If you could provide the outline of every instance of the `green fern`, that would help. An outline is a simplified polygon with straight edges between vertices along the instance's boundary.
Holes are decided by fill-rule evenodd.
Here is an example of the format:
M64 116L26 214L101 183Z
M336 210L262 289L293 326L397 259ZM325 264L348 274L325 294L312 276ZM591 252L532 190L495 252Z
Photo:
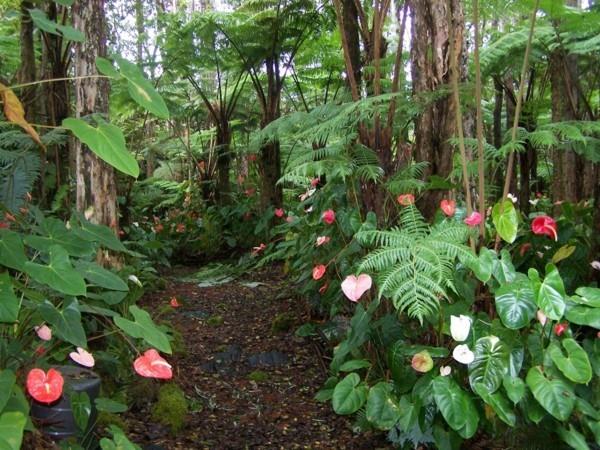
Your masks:
M35 181L39 175L40 169L40 159L38 155L32 152L26 151L19 151L13 152L0 149L0 203L10 210L15 211L23 204L25 195L32 190Z
M468 228L462 224L445 222L430 227L414 205L402 208L400 215L400 226L387 231L376 230L359 232L356 237L361 244L377 248L369 253L361 262L359 270L377 273L379 295L390 297L395 307L400 313L405 312L412 318L416 318L422 323L424 318L438 311L440 299L447 298L447 289L452 287L452 272L456 258L464 262L473 260L474 256L470 249L464 244L468 237Z

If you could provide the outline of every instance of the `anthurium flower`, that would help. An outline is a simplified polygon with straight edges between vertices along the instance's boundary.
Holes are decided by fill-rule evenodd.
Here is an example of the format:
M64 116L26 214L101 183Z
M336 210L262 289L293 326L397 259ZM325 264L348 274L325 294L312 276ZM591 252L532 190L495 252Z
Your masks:
M456 346L453 351L452 355L455 360L462 364L468 365L474 361L475 357L474 353L469 349L468 345L462 344Z
M411 364L412 367L415 371L423 373L429 372L433 367L433 361L428 351L425 350L415 354L412 359Z
M600 270L600 261L595 260L590 263L591 267L596 270Z
M319 293L322 294L327 291L328 287L328 283L325 283L324 285L319 288Z
M259 246L255 247L253 247L252 255L257 255L261 252L266 248L266 245L263 243L262 242Z
M456 202L453 200L443 199L440 203L440 207L445 215L449 217L450 217L454 216L456 209Z
M62 394L63 390L64 380L60 372L52 368L46 373L41 369L35 368L29 371L26 382L27 392L37 401L44 403L51 403L57 400Z
M330 241L330 237L328 236L318 236L316 242L316 246L320 246L326 244Z
M414 195L409 193L407 194L402 194L397 197L397 201L400 205L404 206L408 206L414 204L415 200Z
M314 267L312 272L312 276L315 281L319 280L323 277L326 271L326 266L322 264L319 264Z
M534 234L541 235L546 235L550 237L556 241L558 240L557 229L557 225L554 219L546 215L541 215L534 218L531 224L531 228Z
M532 244L530 243L525 243L520 246L519 251L520 256L524 256L526 252L530 250L532 246Z
M310 183L313 188L318 186L320 180L319 177L314 177L316 178L312 178Z
M452 337L455 341L460 342L465 341L468 337L470 331L472 320L469 316L463 315L457 316L451 315L450 320L450 329Z
M172 297L169 303L171 307L176 308L180 307L181 305L178 301L176 297Z
M159 223L158 223L154 225L153 229L155 233L159 233L163 231L164 229L164 228L163 224Z
M356 303L364 293L370 289L372 285L372 281L371 277L367 274L362 274L357 277L355 275L351 275L347 276L341 284L342 290L348 299Z
M511 193L510 193L508 194L507 195L507 199L508 199L513 203L517 203L517 197L515 196Z
M87 367L92 367L96 364L94 358L91 353L80 347L77 347L76 352L72 352L68 355L72 360L81 365Z
M286 222L288 223L292 223L294 220L294 216L290 215L289 214L286 218Z
M185 228L185 224L181 223L178 223L176 227L176 231L177 233L181 233L185 232L186 226Z
M50 341L52 338L52 330L45 324L41 326L35 326L34 329L38 337L42 340L46 341Z
M452 370L450 366L441 366L440 369L440 375L443 376L448 376L450 375Z
M547 322L547 317L542 310L538 310L536 313L536 317L537 319L543 327Z
M329 225L333 224L335 220L335 214L334 210L330 209L328 209L322 214L322 218L323 222Z
M561 336L568 328L568 323L557 323L554 327L554 331L557 336Z
M141 282L138 278L138 277L132 274L130 275L129 275L128 279L140 287L142 287L143 286Z
M276 208L274 212L274 215L279 218L282 218L285 214L284 210L281 208Z
M470 227L474 227L478 226L481 222L482 221L482 217L480 213L476 211L474 211L470 216L464 219L464 223L468 225Z
M134 361L134 369L140 376L149 378L166 379L172 378L172 366L167 361L163 359L155 349L149 349L141 356Z

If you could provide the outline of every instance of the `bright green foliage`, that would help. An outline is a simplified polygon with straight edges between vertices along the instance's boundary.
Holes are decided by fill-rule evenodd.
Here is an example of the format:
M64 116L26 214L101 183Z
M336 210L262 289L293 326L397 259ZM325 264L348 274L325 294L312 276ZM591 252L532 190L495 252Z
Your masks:
M189 408L185 395L181 388L175 384L169 383L161 387L158 394L158 399L152 410L152 419L169 427L171 432L175 434L183 428Z

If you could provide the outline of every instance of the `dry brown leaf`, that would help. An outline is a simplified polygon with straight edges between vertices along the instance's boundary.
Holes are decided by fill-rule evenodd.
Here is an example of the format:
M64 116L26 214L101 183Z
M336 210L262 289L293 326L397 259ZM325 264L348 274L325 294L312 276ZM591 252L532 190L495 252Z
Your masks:
M39 135L31 125L27 122L22 104L18 98L11 89L0 83L0 99L2 100L4 107L4 114L8 121L16 124L22 127L31 137L36 142L44 149L46 148L41 141Z

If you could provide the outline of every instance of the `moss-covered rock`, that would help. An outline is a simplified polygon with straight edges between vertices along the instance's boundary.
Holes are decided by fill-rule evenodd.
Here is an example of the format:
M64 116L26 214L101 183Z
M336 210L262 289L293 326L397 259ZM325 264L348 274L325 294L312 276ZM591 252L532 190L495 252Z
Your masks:
M215 315L208 318L206 322L208 326L217 327L223 325L224 321L224 320L223 316L219 315Z
M295 321L295 317L293 314L285 312L287 313L282 313L277 315L273 320L271 325L271 329L273 333L283 333L289 331L294 325Z
M169 383L162 386L159 391L158 396L158 400L152 409L152 420L169 427L172 434L179 432L183 428L189 409L188 403L184 393L180 387L173 383Z

